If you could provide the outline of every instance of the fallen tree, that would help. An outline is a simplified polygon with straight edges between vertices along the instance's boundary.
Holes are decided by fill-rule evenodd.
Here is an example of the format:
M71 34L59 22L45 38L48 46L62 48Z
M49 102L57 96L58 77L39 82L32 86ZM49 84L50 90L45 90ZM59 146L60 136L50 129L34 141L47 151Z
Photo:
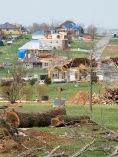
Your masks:
M14 112L16 111L10 112L6 112L6 121L12 124L13 126L18 127L25 127L23 128L38 126L49 126L51 123L51 119L57 116L58 115L65 115L66 113L66 112L65 108L57 108L59 109L54 109L44 113L28 113Z
M93 121L91 121L89 116L75 116L75 117L63 115L60 115L51 119L51 125L57 127L67 125L72 125L76 123L79 123L80 125L87 124L91 122Z

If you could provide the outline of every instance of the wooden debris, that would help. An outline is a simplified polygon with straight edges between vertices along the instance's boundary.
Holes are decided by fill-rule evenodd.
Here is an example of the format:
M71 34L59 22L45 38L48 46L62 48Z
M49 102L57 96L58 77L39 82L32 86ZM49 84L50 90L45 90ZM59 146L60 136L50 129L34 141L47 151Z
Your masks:
M107 156L110 157L118 157L118 146L116 146L114 151L113 151L111 155Z

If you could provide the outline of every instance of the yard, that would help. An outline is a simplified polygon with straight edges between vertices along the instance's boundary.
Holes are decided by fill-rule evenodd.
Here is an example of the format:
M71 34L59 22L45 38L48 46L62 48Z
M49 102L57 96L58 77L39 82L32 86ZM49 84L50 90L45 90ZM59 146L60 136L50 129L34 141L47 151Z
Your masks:
M22 46L24 44L29 41L30 37L28 36L29 37L24 37L15 41L14 41L12 45L6 45L5 43L5 46L0 46L0 64L4 62L2 61L6 62L10 62L16 64L17 62L17 52L18 48Z
M83 41L79 40L81 41L77 40L73 40L72 45L71 43L71 48L78 48L87 50L91 50L93 46L93 43L95 42L91 41Z
M118 106L114 106L96 105L93 106L93 110L92 114L89 110L89 106L66 104L66 107L67 115L73 116L82 115L89 115L91 118L93 120L99 124L100 124L100 126L84 125L86 126L73 125L62 127L55 128L50 126L48 127L36 127L28 129L26 132L33 136L35 144L34 143L32 144L36 145L36 138L42 140L38 142L44 142L46 143L42 145L44 146L47 145L49 150L53 148L59 147L59 150L56 152L65 152L66 155L70 157L81 149L94 139L95 141L88 151L84 152L82 156L85 157L106 157L110 154L113 149L113 147L118 146L117 141L113 140L109 140L104 138L101 136L97 136L97 134L104 132L110 132L110 129L116 131L117 133L118 127L117 122L118 116L117 111L118 113ZM53 104L22 104L23 106L22 108L18 109L18 111L27 112L44 112L50 109L52 109ZM41 157L46 156L46 152L44 151L45 152L40 152L39 155ZM104 129L105 126L108 129Z
M104 49L102 56L102 58L109 57L118 57L118 39L114 38L112 39L110 40L112 41L110 41L108 46Z

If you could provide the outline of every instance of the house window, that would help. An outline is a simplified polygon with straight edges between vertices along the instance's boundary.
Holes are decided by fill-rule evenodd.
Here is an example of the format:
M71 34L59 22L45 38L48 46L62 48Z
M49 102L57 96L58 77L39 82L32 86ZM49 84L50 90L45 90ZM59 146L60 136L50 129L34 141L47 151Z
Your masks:
M53 77L56 78L57 78L58 75L55 73L53 73Z
M93 71L92 76L96 76L96 72L94 72Z
M57 35L57 38L60 39L60 35Z
M44 63L45 66L48 66L48 63Z

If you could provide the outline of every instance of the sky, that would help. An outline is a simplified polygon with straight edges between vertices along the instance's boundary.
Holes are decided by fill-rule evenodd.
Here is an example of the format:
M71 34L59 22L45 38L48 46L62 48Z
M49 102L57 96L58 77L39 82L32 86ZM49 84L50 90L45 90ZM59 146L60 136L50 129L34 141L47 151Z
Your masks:
M35 22L40 23L44 22L51 23L52 21L57 23L61 23L65 20L73 20L79 23L84 24L86 28L88 25L93 24L98 27L109 28L118 28L118 0L0 0L0 24L7 22L14 23L22 24L26 26L30 25Z

